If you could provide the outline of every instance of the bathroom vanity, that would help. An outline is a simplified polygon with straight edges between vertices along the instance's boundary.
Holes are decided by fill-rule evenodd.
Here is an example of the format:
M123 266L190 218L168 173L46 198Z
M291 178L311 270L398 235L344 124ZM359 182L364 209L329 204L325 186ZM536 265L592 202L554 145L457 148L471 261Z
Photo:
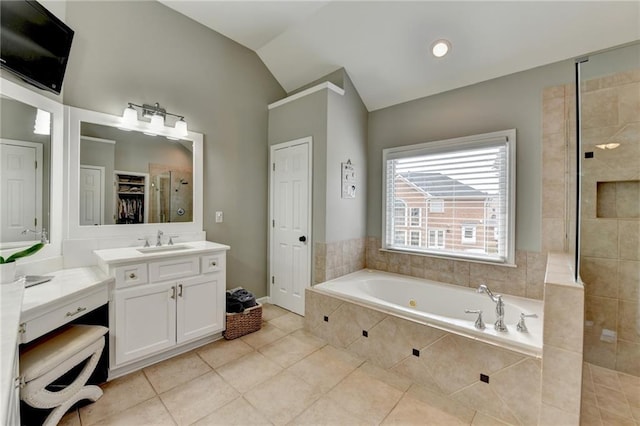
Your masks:
M219 338L225 324L226 256L227 246L206 241L200 241L168 246L141 248L119 248L93 251L99 260L98 265L107 275L115 279L109 287L109 348L110 370L109 377L113 378Z

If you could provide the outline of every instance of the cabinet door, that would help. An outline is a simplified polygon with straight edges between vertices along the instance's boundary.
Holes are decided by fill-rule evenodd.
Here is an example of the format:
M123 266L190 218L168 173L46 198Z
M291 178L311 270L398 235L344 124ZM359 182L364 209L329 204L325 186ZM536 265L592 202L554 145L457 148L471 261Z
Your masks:
M223 271L202 276L186 279L178 281L177 320L177 339L179 343L219 332L224 329L225 295L225 284Z
M115 309L116 313L115 348L116 364L120 365L161 351L175 345L176 327L176 305L177 289L175 283L165 283L140 286L115 292Z

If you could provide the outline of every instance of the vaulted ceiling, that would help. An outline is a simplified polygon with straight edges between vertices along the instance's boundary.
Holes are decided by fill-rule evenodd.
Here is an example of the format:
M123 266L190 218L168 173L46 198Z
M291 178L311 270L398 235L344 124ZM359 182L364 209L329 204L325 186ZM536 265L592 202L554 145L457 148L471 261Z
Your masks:
M161 0L162 3L255 51L285 90L289 92L344 66L370 111L498 77L640 40L640 1L495 1L245 1ZM430 45L440 37L449 40L452 46L451 52L443 58L436 58L430 54Z

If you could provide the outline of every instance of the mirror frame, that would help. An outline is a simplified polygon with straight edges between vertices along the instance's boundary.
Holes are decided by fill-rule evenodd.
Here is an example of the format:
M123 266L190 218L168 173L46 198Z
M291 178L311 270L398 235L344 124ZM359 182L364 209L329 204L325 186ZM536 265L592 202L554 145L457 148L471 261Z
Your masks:
M115 224L95 226L79 226L79 186L81 122L85 122L119 128L123 127L122 117L73 107L65 106L65 121L69 147L65 175L67 194L68 218L66 225L65 233L69 239L98 238L118 238L127 237L138 238L146 236L150 237L160 230L167 234L175 234L201 232L203 228L203 135L199 133L190 131L185 139L193 142L193 222L129 224ZM143 132L148 130L148 122L139 122L134 125L127 125L127 129Z
M57 256L61 256L62 237L63 207L63 196L64 128L64 107L60 102L44 96L29 89L4 78L0 76L0 94L37 108L51 112L51 144L50 167L50 189L51 193L49 207L49 224L48 235L49 243L36 254L28 258L29 262ZM5 256L18 251L18 247L0 250L0 255Z

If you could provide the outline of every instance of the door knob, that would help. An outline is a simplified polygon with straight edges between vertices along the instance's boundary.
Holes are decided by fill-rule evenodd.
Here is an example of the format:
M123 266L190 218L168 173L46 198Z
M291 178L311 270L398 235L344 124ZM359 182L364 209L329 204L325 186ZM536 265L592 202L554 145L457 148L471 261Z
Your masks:
M306 236L300 236L299 239L300 242L306 242Z

